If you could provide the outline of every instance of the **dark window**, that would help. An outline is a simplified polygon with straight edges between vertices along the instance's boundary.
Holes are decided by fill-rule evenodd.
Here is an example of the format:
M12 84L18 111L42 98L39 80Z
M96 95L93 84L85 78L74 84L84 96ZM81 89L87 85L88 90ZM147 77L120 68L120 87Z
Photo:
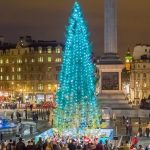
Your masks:
M143 77L146 78L146 73L143 73Z
M31 71L33 71L33 67L31 67Z
M57 66L56 69L56 71L60 71L60 66Z

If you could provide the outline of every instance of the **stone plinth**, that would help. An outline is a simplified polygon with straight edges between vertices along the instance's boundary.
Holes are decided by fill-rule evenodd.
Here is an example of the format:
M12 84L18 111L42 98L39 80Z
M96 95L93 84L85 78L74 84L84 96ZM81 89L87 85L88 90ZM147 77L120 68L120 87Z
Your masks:
M122 70L124 67L124 65L122 64L101 64L97 65L97 66L99 70L100 81L99 82L99 92L104 94L105 93L109 93L107 94L112 93L110 94L115 93L122 93L121 80L121 74Z

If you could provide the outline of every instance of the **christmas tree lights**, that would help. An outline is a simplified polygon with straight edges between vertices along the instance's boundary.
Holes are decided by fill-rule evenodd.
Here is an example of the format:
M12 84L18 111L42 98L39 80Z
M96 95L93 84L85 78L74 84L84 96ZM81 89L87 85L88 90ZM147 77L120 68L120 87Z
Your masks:
M57 107L55 111L54 120L54 127L61 130L72 128L82 129L89 128L100 128L100 110L99 112L100 107L98 107L95 94L95 86L94 66L91 57L91 45L88 40L89 36L87 30L87 26L84 19L79 3L75 1L72 11L72 13L69 19L69 24L66 30L67 31L66 35L66 39L65 46L63 54L63 60L59 77L59 86L56 95L56 99Z

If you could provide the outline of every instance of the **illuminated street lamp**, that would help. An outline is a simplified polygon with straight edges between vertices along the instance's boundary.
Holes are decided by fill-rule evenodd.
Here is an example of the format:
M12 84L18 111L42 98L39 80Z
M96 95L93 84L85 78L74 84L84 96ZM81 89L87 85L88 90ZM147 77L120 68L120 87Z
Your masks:
M129 48L128 51L125 57L125 65L126 71L130 71L131 69L131 65L133 58L131 54Z

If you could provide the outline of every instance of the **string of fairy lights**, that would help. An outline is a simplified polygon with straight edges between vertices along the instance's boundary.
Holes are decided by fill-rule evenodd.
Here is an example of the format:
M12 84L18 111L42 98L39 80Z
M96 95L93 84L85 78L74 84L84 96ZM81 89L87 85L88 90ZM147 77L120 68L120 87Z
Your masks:
M82 129L89 128L98 128L100 125L100 114L97 103L95 93L95 87L94 66L91 59L91 45L89 42L89 35L87 31L87 26L85 21L83 15L79 2L75 1L72 11L72 13L69 19L69 24L66 30L66 39L65 46L63 54L63 61L59 77L59 86L58 90L56 94L56 99L57 107L55 113L54 123L54 127L62 131L62 130L70 128L78 128Z

